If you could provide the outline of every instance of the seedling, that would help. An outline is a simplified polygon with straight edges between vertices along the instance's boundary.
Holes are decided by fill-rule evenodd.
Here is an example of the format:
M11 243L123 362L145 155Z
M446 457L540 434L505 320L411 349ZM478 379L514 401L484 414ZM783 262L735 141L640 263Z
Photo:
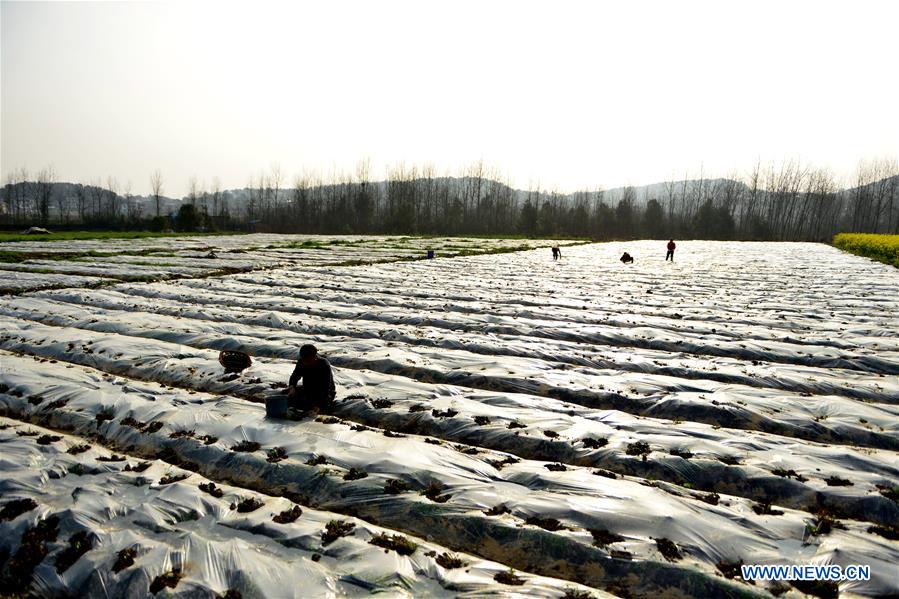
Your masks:
M248 513L256 510L264 505L264 502L253 497L249 497L242 500L238 503L236 508L239 513Z
M5 504L0 511L0 522L12 520L22 514L35 509L38 505L32 498L25 498L23 499L15 499Z
M415 552L417 545L402 535L389 535L385 533L380 533L372 538L369 542L370 544L384 548L387 550L393 550L402 555L410 555Z
M273 517L273 521L280 524L292 523L298 519L302 514L302 509L298 506L294 505L292 508L283 511Z
M281 447L276 447L267 451L267 462L272 463L276 463L282 461L288 457L287 453L285 449Z
M351 468L342 478L347 481L351 481L366 478L369 474L363 470L358 470L355 468Z
M113 566L113 571L117 573L124 569L128 568L134 564L136 555L136 550L132 548L126 548L118 551L117 559Z
M154 594L154 595L166 587L174 589L183 576L180 570L174 570L158 576L154 579L150 586L150 593Z
M231 447L231 450L235 452L245 452L250 453L258 451L261 447L260 443L253 441L244 440L239 443Z
M200 490L211 495L212 497L220 498L224 495L224 491L220 488L217 487L215 483L211 482L207 483L201 483L198 487Z
M588 529L593 538L593 545L600 547L604 547L610 544L625 541L624 537L605 529Z
M159 485L166 485L181 481L186 479L191 475L184 473L180 474L168 474L162 477L159 482Z
M354 523L347 521L331 520L326 525L325 531L322 532L322 544L327 545L341 537L348 536L352 534L355 527Z
M555 531L566 529L558 519L552 518L541 518L537 516L532 516L526 519L526 524L537 526L546 530Z
M502 584L519 586L524 584L524 580L515 574L514 570L510 568L508 571L503 571L499 572L494 576L494 580Z

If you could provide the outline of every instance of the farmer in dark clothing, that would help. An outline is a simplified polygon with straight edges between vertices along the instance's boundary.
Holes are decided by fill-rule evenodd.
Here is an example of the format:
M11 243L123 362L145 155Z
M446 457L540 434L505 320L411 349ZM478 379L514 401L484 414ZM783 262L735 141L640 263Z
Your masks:
M289 403L292 408L317 413L321 411L327 412L332 406L336 393L335 385L329 362L318 356L316 348L310 344L301 346L299 359L289 381L288 391ZM302 387L296 388L297 382L302 378Z
M620 259L621 262L626 264L634 262L633 258L628 252L624 252Z
M672 238L667 244L667 248L666 261L670 260L673 261L674 253L676 245Z
M561 258L561 251L559 247L558 246L554 246L553 245L552 250L553 259L556 260Z

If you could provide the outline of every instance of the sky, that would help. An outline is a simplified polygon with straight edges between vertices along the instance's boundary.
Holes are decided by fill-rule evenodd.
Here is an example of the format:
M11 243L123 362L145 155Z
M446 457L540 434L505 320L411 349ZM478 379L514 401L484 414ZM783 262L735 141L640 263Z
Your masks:
M388 164L434 164L440 173L482 160L519 189L534 185L561 191L646 184L687 176L724 176L748 171L754 164L796 160L830 169L847 182L860 160L899 156L899 80L896 76L899 1L632 1L337 1L322 2L0 2L0 173L53 166L59 180L90 182L111 177L137 194L149 193L151 171L162 172L165 195L186 195L191 177L208 187L217 176L223 188L245 187L250 178L277 165L288 185L297 172L354 171L360 159L369 159L375 179L383 178Z

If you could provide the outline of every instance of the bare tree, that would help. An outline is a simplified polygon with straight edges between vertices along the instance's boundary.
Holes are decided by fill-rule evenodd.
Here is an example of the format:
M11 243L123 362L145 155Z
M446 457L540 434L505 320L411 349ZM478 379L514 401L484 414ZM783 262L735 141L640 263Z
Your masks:
M217 217L222 217L222 209L221 202L222 198L221 185L219 178L215 176L212 181L212 187L211 196L213 203L213 215Z
M157 218L161 214L160 207L161 196L163 189L163 182L161 173L159 168L152 173L150 177L151 192L155 204L156 214Z
M37 176L36 187L36 199L38 215L41 223L45 225L49 222L50 207L52 198L56 175L52 166L48 166L39 172Z
M107 201L107 207L110 221L114 221L118 219L120 210L119 204L118 187L118 182L114 177L110 176L107 179L106 193Z

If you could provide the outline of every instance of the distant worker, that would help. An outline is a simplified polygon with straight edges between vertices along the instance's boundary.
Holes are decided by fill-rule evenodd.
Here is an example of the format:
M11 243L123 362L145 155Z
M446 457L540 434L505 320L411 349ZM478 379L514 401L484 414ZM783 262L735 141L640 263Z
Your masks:
M553 246L552 249L553 260L561 259L562 256L560 248L557 246Z
M333 405L336 390L330 365L327 360L317 355L317 349L312 344L305 344L300 349L300 356L295 368L290 377L287 391L289 406L297 410L312 412L313 416L319 412L328 412ZM301 387L297 388L297 383L301 378L303 383Z
M670 260L673 261L674 253L676 245L672 238L667 244L667 248L666 261Z
M621 262L626 264L629 263L633 263L634 259L628 252L624 252L620 259Z

